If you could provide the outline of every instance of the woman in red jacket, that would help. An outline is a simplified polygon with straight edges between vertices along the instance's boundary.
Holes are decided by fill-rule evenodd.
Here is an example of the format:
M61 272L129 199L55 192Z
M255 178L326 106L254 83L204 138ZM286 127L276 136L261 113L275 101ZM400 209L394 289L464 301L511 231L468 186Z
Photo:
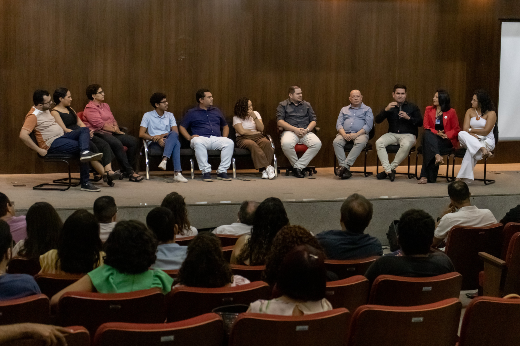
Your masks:
M435 183L438 175L439 165L443 163L443 158L440 153L450 148L459 148L458 134L460 130L458 118L455 109L451 108L449 95L446 90L440 89L435 94L433 100L433 106L428 106L425 111L423 123L424 128L423 141L423 164L418 184Z

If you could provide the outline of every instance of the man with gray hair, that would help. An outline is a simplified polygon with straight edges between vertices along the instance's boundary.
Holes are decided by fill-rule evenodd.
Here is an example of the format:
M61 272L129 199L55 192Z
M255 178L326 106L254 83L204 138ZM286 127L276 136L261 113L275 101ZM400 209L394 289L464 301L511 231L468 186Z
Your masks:
M233 223L230 225L223 225L218 227L213 230L213 233L217 234L236 235L250 234L254 218L254 214L259 204L258 202L252 201L244 201L241 205L238 214L238 222Z

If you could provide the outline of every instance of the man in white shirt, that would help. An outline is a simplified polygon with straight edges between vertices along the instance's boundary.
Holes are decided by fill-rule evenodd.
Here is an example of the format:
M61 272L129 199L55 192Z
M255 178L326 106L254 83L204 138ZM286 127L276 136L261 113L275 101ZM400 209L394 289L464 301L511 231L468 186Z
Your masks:
M490 210L486 209L479 209L475 206L471 205L470 197L471 195L468 187L466 183L462 181L454 181L448 185L448 192L451 202L449 206L438 223L434 233L433 246L436 247L440 245L447 236L448 232L455 226L484 227L498 222Z
M254 214L259 204L258 202L252 201L244 201L241 205L240 209L238 213L238 222L233 223L230 225L223 225L218 227L213 230L213 233L217 234L236 235L250 234L254 218Z
M100 225L100 238L102 242L105 242L112 231L116 224L117 214L118 209L115 202L114 198L110 196L103 196L96 199L93 206L93 211Z

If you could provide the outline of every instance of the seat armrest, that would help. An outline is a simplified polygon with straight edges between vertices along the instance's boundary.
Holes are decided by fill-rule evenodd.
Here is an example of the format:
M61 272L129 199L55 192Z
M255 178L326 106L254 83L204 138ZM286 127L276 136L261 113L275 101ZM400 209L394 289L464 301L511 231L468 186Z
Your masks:
M485 264L488 263L491 265L501 268L505 267L506 266L506 262L496 257L484 252L479 252L478 254L483 260Z
M484 252L479 252L479 256L484 260L484 278L482 287L484 296L501 297L501 292L505 278L506 273L507 271L506 262L500 259L488 254Z

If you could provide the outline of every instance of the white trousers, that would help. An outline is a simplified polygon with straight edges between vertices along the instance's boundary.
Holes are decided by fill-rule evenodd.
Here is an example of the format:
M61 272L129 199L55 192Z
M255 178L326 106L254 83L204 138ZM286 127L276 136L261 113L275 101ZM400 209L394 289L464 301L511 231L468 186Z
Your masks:
M198 165L202 173L207 173L211 172L211 166L208 162L208 155L207 150L221 150L221 162L217 170L217 173L221 173L226 172L230 165L234 149L234 142L230 139L226 137L216 137L218 136L205 137L199 136L192 139L190 144L191 148L195 150L195 154Z
M281 146L283 151L285 155L288 159L293 168L304 169L309 163L317 154L321 148L322 144L320 140L315 134L311 132L300 138L292 131L284 131L281 136ZM297 143L305 144L308 148L304 154L298 159L296 152L294 148Z
M464 179L469 179L474 180L474 168L477 162L482 159L482 153L481 148L485 147L489 150L493 150L495 146L494 140L484 137L480 140L465 131L460 131L458 136L461 146L467 149L465 155L461 164L461 167L458 173L457 178Z

